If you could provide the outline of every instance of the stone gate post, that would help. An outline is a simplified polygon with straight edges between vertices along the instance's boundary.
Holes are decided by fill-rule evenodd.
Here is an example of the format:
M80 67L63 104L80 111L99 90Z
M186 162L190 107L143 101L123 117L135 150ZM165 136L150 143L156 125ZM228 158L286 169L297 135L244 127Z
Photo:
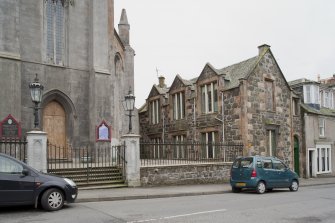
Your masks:
M141 186L140 177L140 145L139 143L140 137L139 135L131 134L127 134L120 137L124 140L126 148L125 149L126 169L126 181L129 187L137 187Z
M27 132L27 164L40 171L47 172L47 133L42 131L37 131L33 131Z

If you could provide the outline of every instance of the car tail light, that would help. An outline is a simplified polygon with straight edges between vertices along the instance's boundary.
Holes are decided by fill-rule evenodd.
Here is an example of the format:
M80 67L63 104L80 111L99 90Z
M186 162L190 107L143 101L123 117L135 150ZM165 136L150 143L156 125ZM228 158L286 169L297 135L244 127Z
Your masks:
M253 169L251 175L251 177L257 177L257 173L255 169Z

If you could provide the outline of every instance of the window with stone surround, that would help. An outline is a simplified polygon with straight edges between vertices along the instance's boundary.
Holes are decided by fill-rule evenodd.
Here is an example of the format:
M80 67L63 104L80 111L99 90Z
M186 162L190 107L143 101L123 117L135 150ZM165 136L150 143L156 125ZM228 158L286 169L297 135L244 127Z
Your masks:
M217 82L212 82L212 83L201 86L201 111L206 114L209 113L217 112L218 110L218 99Z
M173 149L173 157L176 158L186 158L187 147L184 143L185 139L186 141L186 136L184 135L175 135L174 137L173 135L173 140L175 143Z
M298 116L299 114L299 99L295 98L293 98L293 115Z
M331 161L331 146L329 145L318 145L316 146L317 152L317 172L318 174L325 173L330 173L332 164Z
M277 135L275 130L273 129L268 129L266 130L267 144L267 155L270 156L276 156L277 154L276 155L277 143Z
M274 111L275 106L274 97L274 84L272 80L265 79L265 100L266 110L269 111Z
M206 133L201 133L202 151L202 158L215 158L215 144L216 140L218 137L218 133L216 132L204 132Z
M185 115L185 96L184 92L179 92L172 95L173 103L173 119L175 120L184 119Z
M156 100L150 101L149 106L150 123L153 124L158 124L160 119L160 104L158 99Z
M324 137L325 135L325 119L323 118L319 118L319 135L320 137Z
M64 63L65 31L65 1L57 0L45 0L45 10L46 42L46 56L47 62L58 65L63 65Z

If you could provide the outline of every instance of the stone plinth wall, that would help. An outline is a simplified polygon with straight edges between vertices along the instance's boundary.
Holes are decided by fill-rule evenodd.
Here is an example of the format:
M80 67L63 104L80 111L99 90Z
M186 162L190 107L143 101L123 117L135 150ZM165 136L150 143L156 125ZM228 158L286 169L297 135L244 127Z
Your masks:
M222 163L220 164L209 164L187 165L168 166L150 167L141 167L140 173L141 177L141 186L153 186L170 185L195 184L218 183L229 182L231 163Z

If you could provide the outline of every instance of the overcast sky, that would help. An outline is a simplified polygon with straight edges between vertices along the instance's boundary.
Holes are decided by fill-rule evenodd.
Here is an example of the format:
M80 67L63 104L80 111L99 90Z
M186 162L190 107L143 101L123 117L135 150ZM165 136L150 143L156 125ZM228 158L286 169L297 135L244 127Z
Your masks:
M288 81L305 77L316 81L318 73L323 79L335 75L335 0L327 0L215 0L114 0L116 29L120 19L121 9L126 8L130 29L130 43L135 51L135 86L136 106L139 107L143 105L153 85L158 83L156 67L159 75L165 76L167 85L170 86L178 73L183 79L191 79L198 76L207 62L219 69L242 61L258 54L258 45L269 44L273 53L284 75Z

